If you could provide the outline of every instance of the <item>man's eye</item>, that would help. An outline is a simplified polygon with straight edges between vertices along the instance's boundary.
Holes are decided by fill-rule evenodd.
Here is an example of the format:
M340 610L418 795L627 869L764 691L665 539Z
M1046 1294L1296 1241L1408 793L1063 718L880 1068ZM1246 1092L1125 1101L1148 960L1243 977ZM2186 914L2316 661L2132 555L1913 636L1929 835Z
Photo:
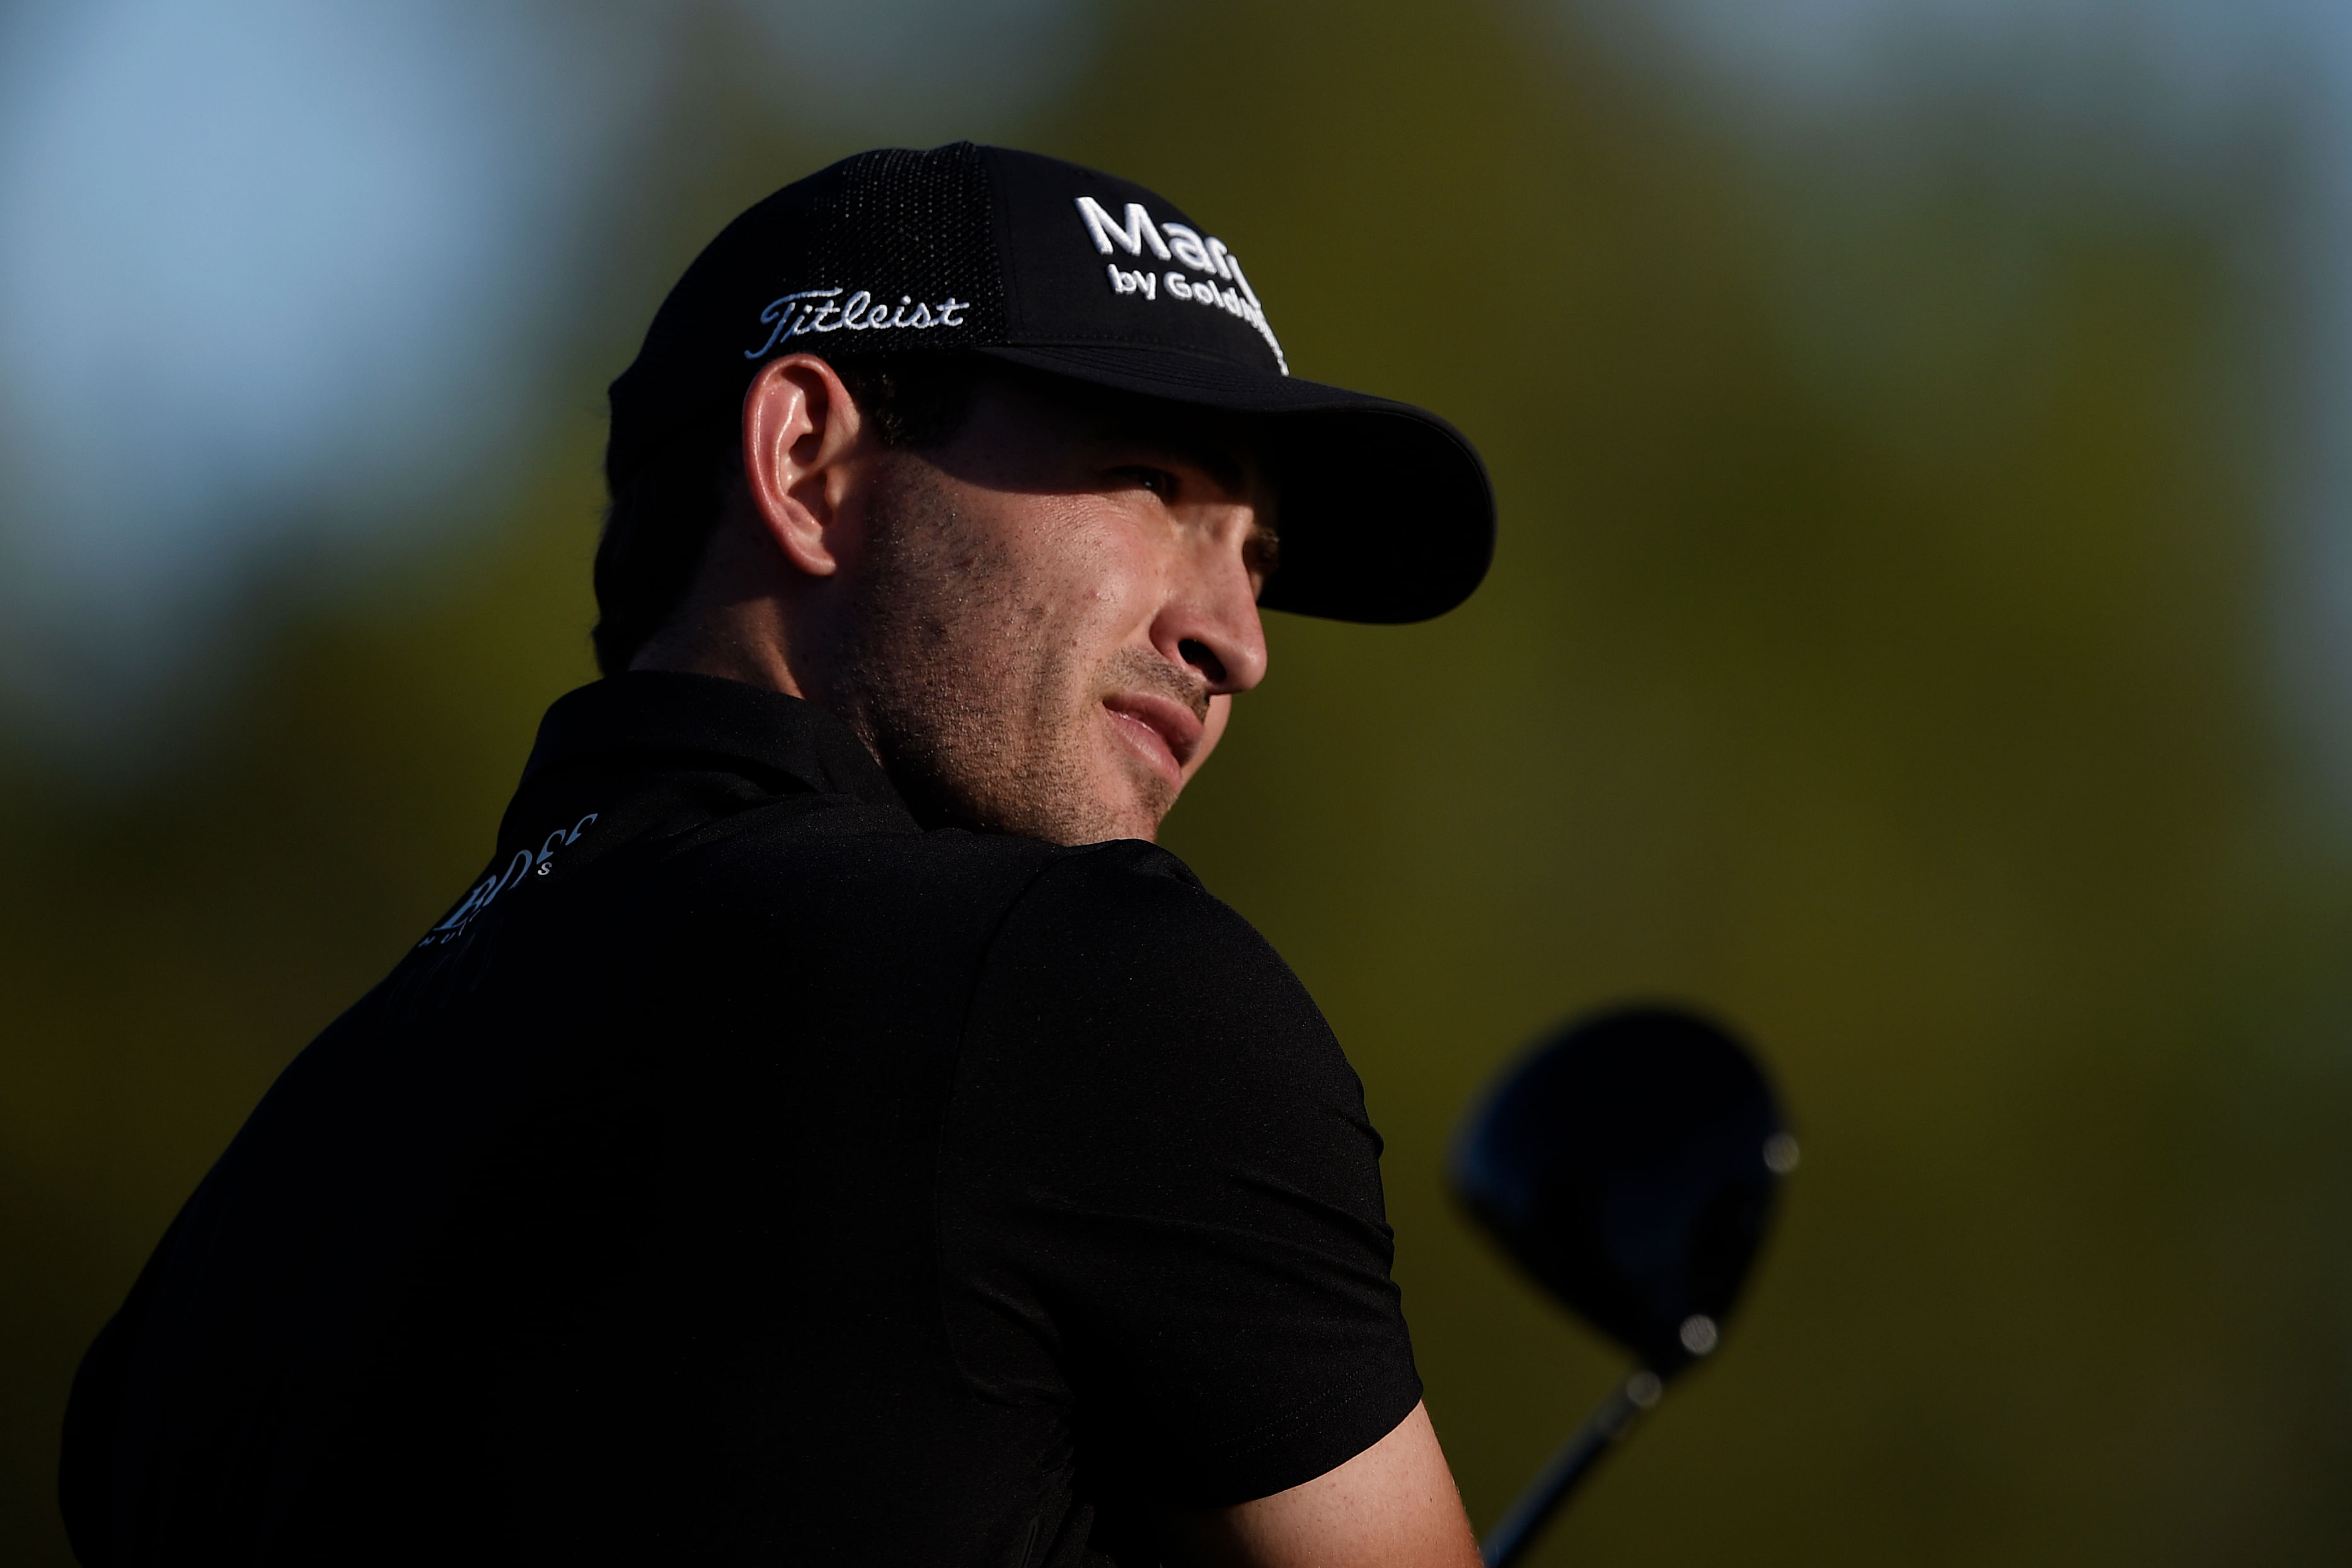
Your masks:
M1143 466L1134 466L1120 469L1121 473L1142 488L1160 497L1163 501L1172 500L1177 490L1177 481L1175 476L1168 471Z

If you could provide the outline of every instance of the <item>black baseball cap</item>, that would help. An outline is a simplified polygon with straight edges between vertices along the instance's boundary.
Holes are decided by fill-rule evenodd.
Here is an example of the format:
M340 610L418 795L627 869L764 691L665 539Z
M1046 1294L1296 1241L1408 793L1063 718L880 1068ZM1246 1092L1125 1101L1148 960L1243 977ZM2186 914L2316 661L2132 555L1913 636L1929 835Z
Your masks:
M607 477L615 493L680 428L740 401L765 361L781 354L962 350L1100 387L1257 417L1277 475L1281 563L1262 597L1267 607L1356 622L1402 623L1433 617L1461 604L1484 578L1493 553L1496 503L1484 465L1470 443L1446 421L1413 406L1293 377L1264 305L1231 247L1166 200L1135 184L1040 154L960 142L925 152L892 148L856 154L778 191L735 219L695 260L658 310L637 358L612 385Z

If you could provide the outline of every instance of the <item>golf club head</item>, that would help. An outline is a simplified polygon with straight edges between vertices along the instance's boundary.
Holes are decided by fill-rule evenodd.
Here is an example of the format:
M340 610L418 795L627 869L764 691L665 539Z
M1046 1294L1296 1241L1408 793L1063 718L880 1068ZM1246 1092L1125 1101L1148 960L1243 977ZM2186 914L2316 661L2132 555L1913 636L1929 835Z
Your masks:
M1796 1151L1770 1088L1750 1054L1720 1027L1678 1009L1640 1006L1575 1019L1532 1048L1498 1079L1458 1131L1449 1165L1454 1192L1521 1268L1572 1310L1628 1348L1650 1370L1665 1379L1712 1350L1769 1226L1780 1177L1794 1165Z

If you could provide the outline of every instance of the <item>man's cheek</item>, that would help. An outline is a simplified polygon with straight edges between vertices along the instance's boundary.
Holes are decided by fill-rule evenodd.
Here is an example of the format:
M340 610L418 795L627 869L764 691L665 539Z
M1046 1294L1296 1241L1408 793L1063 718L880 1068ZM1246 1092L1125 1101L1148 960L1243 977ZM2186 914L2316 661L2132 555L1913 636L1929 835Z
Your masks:
M1039 563L1042 569L1030 578L1034 598L1060 634L1071 641L1101 643L1107 649L1125 640L1130 622L1138 618L1148 577L1124 552L1093 548L1052 563Z
M1147 618L1152 603L1159 595L1168 565L1154 546L1158 542L1132 520L1114 510L1092 516L1059 537L1055 561L1086 619L1121 639L1130 623Z

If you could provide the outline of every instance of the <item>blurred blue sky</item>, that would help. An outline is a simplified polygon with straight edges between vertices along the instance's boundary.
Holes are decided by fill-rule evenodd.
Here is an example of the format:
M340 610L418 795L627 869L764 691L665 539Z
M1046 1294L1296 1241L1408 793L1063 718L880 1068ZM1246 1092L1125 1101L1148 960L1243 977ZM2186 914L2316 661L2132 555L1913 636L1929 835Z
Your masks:
M552 58L521 13L430 0L325 7L289 0L121 1L21 11L12 19L0 114L0 447L5 457L10 618L47 643L100 645L138 626L182 628L213 609L254 553L288 543L287 528L362 536L432 514L436 487L487 472L517 430L515 364L533 339L535 274L600 139L558 77L593 57Z
M478 516L548 403L593 195L653 136L681 27L726 10L755 46L742 67L784 116L878 142L983 133L1056 94L1090 59L1102 16L1084 0L709 0L698 6L643 0L356 0L329 7L281 0L45 0L0 11L0 684L38 710L102 715L132 708L161 653L234 605L237 585L288 555L363 557ZM2293 288L2305 289L2303 428L2282 440L2282 646L2305 700L2352 710L2352 478L2339 437L2352 418L2352 8L2293 0L1559 0L1575 24L1802 150L1828 132L1859 147L1901 144L1851 133L1945 90L1989 96L2055 150L2079 132L2138 138L2162 168L2206 162L2285 103L2311 145Z

